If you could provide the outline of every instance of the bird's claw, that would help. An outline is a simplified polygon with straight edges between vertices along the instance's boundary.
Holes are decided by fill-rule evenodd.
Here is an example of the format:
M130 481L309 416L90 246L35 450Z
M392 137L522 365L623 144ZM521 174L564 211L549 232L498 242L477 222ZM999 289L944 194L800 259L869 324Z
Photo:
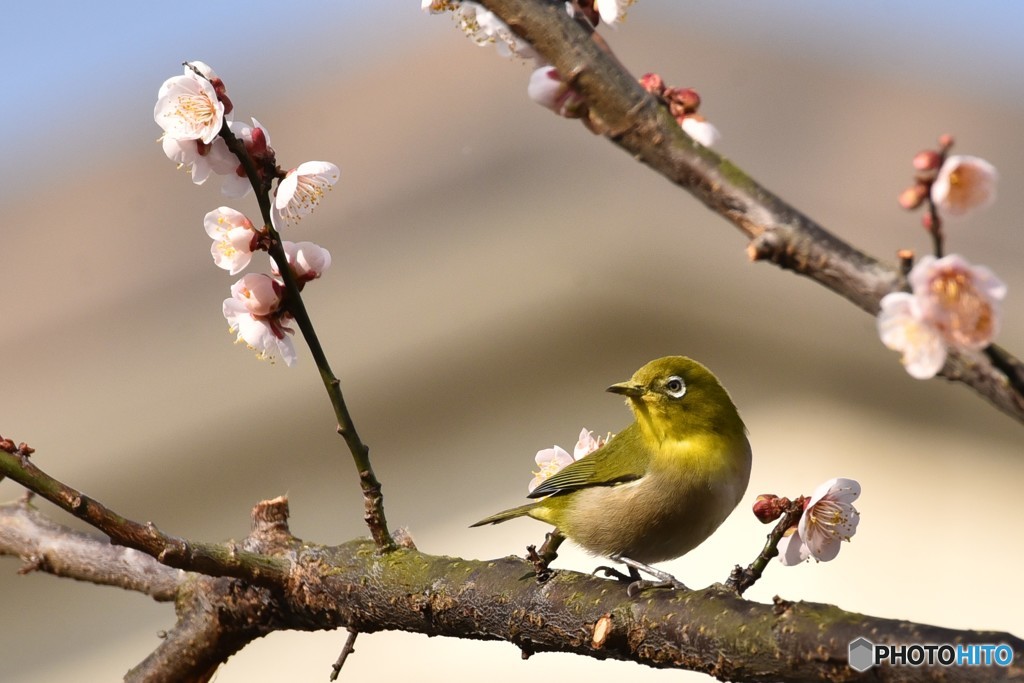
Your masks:
M622 563L629 567L629 576L609 567L600 567L596 570L603 570L608 575L616 575L620 581L629 581L626 594L630 597L634 597L643 591L652 588L670 588L676 590L688 590L684 584L668 573L621 555L615 555L610 558ZM654 581L642 579L640 574L641 570L654 577L658 580Z
M633 575L631 569L631 574L626 574L612 567L603 565L597 567L592 571L592 575L596 575L600 572L602 572L606 578L614 578L618 581L631 584L636 583L639 579L639 575Z

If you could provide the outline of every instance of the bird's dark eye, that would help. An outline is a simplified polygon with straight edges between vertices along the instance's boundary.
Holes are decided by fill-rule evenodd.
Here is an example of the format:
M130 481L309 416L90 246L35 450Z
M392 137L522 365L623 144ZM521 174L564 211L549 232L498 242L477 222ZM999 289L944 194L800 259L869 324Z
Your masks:
M678 376L670 376L665 383L665 391L671 398L681 398L686 392L686 385L682 378Z

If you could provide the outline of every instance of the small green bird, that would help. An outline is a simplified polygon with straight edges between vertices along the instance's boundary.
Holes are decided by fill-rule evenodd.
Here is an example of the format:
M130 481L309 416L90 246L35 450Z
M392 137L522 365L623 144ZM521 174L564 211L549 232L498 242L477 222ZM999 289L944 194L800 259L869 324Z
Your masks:
M713 373L701 364L681 355L653 360L638 370L629 381L611 385L606 391L624 395L636 420L597 450L563 468L534 489L528 496L539 500L492 515L471 526L498 523L524 515L554 525L556 534L573 540L588 551L626 564L631 570L629 576L602 566L605 572L634 582L630 590L641 585L638 568L662 580L658 585L683 586L671 576L648 565L682 556L707 539L731 513L746 491L751 465L751 452L744 425L730 396Z

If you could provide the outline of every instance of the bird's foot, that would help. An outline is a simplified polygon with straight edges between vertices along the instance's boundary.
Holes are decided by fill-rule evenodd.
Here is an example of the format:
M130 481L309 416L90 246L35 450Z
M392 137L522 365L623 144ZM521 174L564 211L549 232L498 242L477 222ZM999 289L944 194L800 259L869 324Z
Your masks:
M615 578L617 581L631 584L641 580L639 573L630 566L630 573L626 574L613 567L603 565L597 567L593 570L592 575L597 575L600 571L606 578Z
M614 555L609 558L622 563L630 568L629 584L627 588L627 596L634 597L646 589L656 588L670 588L676 590L689 590L686 586L670 574L646 564L621 555ZM658 579L657 581L644 580L640 576L640 570ZM603 568L613 572L621 577L626 578L624 574L610 568Z

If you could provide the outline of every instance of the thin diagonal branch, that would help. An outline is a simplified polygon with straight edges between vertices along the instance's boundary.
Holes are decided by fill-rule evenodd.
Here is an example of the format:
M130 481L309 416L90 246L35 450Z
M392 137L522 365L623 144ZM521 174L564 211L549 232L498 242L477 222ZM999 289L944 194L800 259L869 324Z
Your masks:
M167 566L215 576L227 576L245 579L256 585L279 586L287 580L291 566L287 560L248 551L233 544L215 544L189 541L162 533L152 524L141 524L123 517L89 497L51 477L37 467L26 457L0 450L0 472L25 487L108 535L114 544L142 551Z
M389 532L383 505L382 487L371 465L368 446L362 441L346 404L339 380L333 371L302 298L300 288L289 266L280 236L273 225L270 197L270 168L261 176L243 142L236 137L225 122L220 133L232 153L239 159L256 194L266 234L270 237L269 254L276 264L287 293L288 308L300 330L317 367L335 414L338 432L344 440L354 461L364 499L364 519L380 551L392 551L396 546Z
M598 35L564 12L564 3L545 0L480 0L556 67L564 80L585 97L592 116L591 125L629 154L686 191L734 225L751 240L747 251L751 259L768 261L809 278L839 294L869 314L877 315L882 297L903 285L896 266L885 264L851 246L759 184L738 167L714 151L697 144L683 132L673 116L639 85L638 80L612 55ZM941 376L966 384L1010 416L1024 423L1024 377L1005 369L1020 367L1020 361L996 346L1000 364L997 368L984 354L951 350Z

